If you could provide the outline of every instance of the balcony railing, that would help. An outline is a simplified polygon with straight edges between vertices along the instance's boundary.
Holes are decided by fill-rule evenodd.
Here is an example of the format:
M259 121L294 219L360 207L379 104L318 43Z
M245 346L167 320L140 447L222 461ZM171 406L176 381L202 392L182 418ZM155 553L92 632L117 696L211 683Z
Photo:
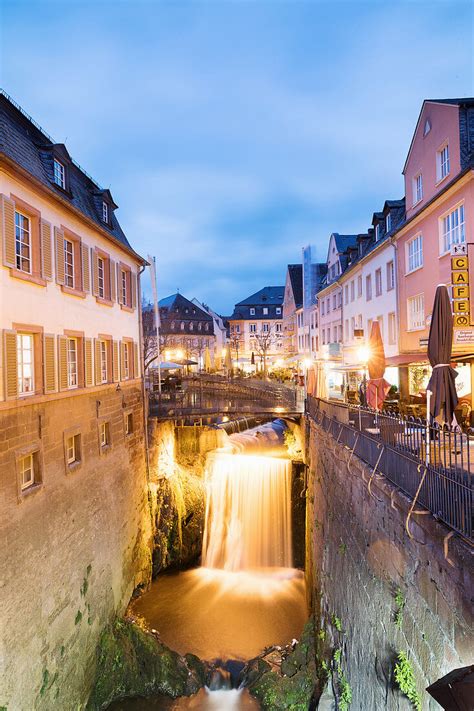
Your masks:
M362 460L393 483L418 504L432 512L434 516L468 539L473 539L474 441L457 427L441 426L436 423L429 425L422 419L383 412L376 412L366 408L317 399L309 396L306 402L306 413L325 430Z

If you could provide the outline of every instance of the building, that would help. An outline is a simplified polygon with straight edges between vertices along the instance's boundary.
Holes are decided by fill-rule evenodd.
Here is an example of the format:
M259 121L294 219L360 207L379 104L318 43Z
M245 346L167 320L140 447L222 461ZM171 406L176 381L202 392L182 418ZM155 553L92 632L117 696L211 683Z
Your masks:
M188 299L179 292L159 300L160 326L160 348L162 360L169 361L191 360L196 362L199 368L204 368L204 355L207 348L213 356L215 349L214 317L207 311ZM153 323L153 307L149 305L144 308L144 324Z
M236 366L250 371L263 367L264 359L269 366L274 364L283 357L283 303L285 290L283 286L267 286L235 305L233 314L229 318L230 333L229 344L234 362Z
M297 356L300 351L303 305L303 268L301 264L291 264L287 266L284 296L282 308L283 320L282 328L283 330L283 349L286 357L290 357Z
M405 392L414 391L422 379L424 387L430 372L427 367L426 346L436 285L443 282L451 287L455 325L453 349L453 358L457 363L458 376L456 382L459 396L474 405L472 390L474 339L473 315L474 307L474 154L474 98L460 99L426 100L422 106L403 171L407 206L405 223L399 228L394 238L396 248L399 288L398 295L400 319L399 330L400 362L408 366L402 386ZM456 253L460 260L455 262L452 256Z
M105 622L124 610L135 588L148 580L150 525L147 497L140 345L139 280L145 261L132 249L116 217L117 206L110 191L101 187L73 161L65 145L54 142L7 94L0 93L0 322L2 346L0 350L0 513L2 542L0 566L4 574L0 625L4 631L0 694L3 703L13 708L35 708L46 668L62 693L54 701L44 689L43 708L78 706L84 694L84 669L93 669L98 639ZM31 620L35 620L36 635L31 635ZM80 585L87 585L87 599Z
M317 354L319 347L319 336L318 317L319 313L318 298L318 293L321 288L327 273L327 264L315 262L314 258L316 254L316 250L314 246L308 245L302 249L303 277L303 307L304 353L305 358L313 360L317 358Z
M214 366L218 369L222 368L225 355L225 351L227 347L227 327L224 318L211 309L208 305L200 303L195 297L191 301L201 309L207 312L213 318L213 327L215 339L214 342L214 349L211 354Z

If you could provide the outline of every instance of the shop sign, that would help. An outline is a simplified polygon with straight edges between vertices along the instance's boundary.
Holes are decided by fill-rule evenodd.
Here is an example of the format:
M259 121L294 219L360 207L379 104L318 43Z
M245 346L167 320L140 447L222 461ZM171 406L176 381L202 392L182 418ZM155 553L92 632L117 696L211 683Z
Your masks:
M466 244L454 244L451 248L452 297L453 299L454 329L466 329L470 324L469 276L469 264Z
M420 347L427 346L429 341L429 339L427 338L420 338L419 341L419 345Z
M470 345L474 344L474 327L469 329L460 329L455 331L454 336L454 343L460 345Z

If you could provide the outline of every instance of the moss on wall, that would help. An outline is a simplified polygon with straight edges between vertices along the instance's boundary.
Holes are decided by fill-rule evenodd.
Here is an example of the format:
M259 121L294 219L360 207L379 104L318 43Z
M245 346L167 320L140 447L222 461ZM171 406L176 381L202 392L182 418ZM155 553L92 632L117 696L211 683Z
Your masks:
M207 672L206 666L194 655L188 654L183 657L169 649L153 634L143 629L136 619L118 619L102 633L97 653L97 670L95 682L87 707L87 711L99 711L106 708L113 700L130 696L149 696L157 692L173 697L193 695L204 685Z

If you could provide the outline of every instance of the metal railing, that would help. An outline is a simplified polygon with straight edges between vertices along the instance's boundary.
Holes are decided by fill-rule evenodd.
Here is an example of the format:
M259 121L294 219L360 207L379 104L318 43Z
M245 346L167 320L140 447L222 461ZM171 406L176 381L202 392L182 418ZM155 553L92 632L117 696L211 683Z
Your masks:
M353 455L358 457L397 486L407 495L453 529L469 539L473 538L474 441L456 427L441 426L436 423L427 425L426 420L385 412L376 412L367 408L322 400L309 396L306 401L306 414L341 443L353 451Z
M217 415L221 414L242 415L256 413L272 413L276 416L285 412L302 412L303 408L296 389L277 383L247 379L227 379L221 376L216 376L203 374L183 377L178 386L170 389L163 387L161 394L156 387L156 383L147 382L150 415L157 417L182 417L190 415Z

